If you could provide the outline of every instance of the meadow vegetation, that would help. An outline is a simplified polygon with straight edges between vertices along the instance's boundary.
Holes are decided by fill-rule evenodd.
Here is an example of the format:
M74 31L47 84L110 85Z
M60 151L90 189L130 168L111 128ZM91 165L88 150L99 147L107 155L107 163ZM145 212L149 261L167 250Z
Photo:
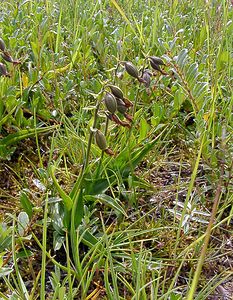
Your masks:
M232 94L233 58L233 4L227 0L167 1L112 0L108 1L59 0L17 1L8 0L1 3L0 27L0 266L0 299L72 299L93 300L98 299L173 300L232 299L233 291L233 181L232 177L233 159L233 98Z

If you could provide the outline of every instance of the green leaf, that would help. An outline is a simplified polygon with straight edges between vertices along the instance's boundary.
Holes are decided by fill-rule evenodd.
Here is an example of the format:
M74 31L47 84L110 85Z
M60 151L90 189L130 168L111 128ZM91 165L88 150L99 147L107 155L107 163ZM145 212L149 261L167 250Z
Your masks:
M3 266L0 270L0 278L6 276L10 274L13 270L12 268L3 268Z
M202 48L204 43L207 39L207 35L206 26L202 26L202 28L200 32L199 40L199 44L197 45L199 48L200 49Z
M197 78L198 74L199 76L198 69L198 65L195 61L195 63L191 64L187 70L186 74L186 78L187 82L193 81L192 82Z
M146 118L141 118L140 123L140 128L139 137L139 141L142 141L146 136L150 128L150 127L146 120L144 119Z
M135 169L136 167L145 157L153 148L154 146L157 142L159 137L163 134L167 127L155 138L155 139L150 142L145 141L145 143L137 149L134 151L129 152L129 149L125 149L114 161L113 169L119 170L123 178L127 178L131 171ZM160 129L159 125L157 129Z
M101 202L102 203L107 204L105 205L109 206L115 210L119 213L122 214L127 217L127 215L121 204L119 199L115 198L112 198L112 197L105 194L98 194L100 195L92 196L87 196L84 198L91 199L95 199Z
M69 211L70 210L71 210L73 203L72 199L69 197L61 187L58 182L56 178L54 173L55 169L54 165L53 167L52 165L50 168L50 174L52 178L54 184L57 190L57 191L62 199L64 203L65 208Z
M80 224L83 218L84 211L83 198L83 193L81 189L78 196L78 197L76 201L73 202L76 203L75 207L72 208L75 209L75 213L74 215L75 220L74 224L76 229Z
M32 217L33 213L33 208L34 206L29 199L26 193L24 192L26 191L22 191L20 195L20 202L23 209L27 214L29 217L30 218Z
M184 93L181 88L179 89L175 92L174 99L174 108L175 112L179 111L181 106L185 100L186 99L186 95Z
M87 229L83 235L83 237L82 242L86 245L90 247L93 247L98 241L98 239L88 230ZM81 235L82 234L84 230L83 231L81 226L80 231Z
M109 186L109 184L114 182L115 178L115 176L111 176L111 174L108 178L92 179L86 178L84 179L84 183L83 185L85 189L85 195L95 195L100 194L107 190Z
M182 49L177 58L177 63L182 69L184 66L187 58L188 50L186 49Z
M23 139L28 138L35 135L36 134L44 133L55 129L58 126L56 125L54 126L49 126L40 128L30 129L24 129L12 134L10 134L6 137L1 139L0 142L0 146L4 146L5 147L10 146L22 140Z
M18 232L20 236L24 236L25 232L25 230L27 227L29 223L29 218L26 212L20 212L18 216Z

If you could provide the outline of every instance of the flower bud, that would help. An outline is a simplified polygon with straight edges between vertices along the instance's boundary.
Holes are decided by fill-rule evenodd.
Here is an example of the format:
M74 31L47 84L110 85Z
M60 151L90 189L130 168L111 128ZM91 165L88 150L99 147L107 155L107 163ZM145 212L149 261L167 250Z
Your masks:
M106 150L107 148L107 144L106 139L103 133L99 130L97 130L95 134L95 138L97 146L102 150Z
M137 68L130 62L125 62L124 65L125 65L125 69L127 72L127 73L133 77L138 79L139 77L139 72Z
M150 60L151 67L155 70L160 72L160 73L164 75L169 75L167 73L163 71L160 67L161 66L153 62L155 61L151 60Z
M117 107L117 103L115 97L110 93L106 93L103 100L104 100L105 105L108 111L113 114L116 112Z
M1 54L3 59L8 62L13 63L14 60L13 59L9 53L8 52L4 52L2 53Z
M117 106L120 105L125 105L125 104L124 100L117 98L116 97Z
M130 115L126 113L124 115L127 120L131 122L133 121L133 116Z
M117 109L119 113L124 114L126 113L128 109L124 103L125 102L121 101L123 103L117 103Z
M154 64L159 65L165 65L164 61L159 57L155 56L149 56L149 58L152 62L153 61Z
M4 41L0 38L0 50L4 52L6 48Z
M114 154L114 152L109 148L108 148L104 150L105 153L111 156L115 155Z
M0 63L0 75L7 76L5 77L10 77L9 73L7 71L6 66L2 63Z
M151 80L151 75L146 69L143 73L142 79L143 77L145 87L148 88L149 88Z
M117 124L122 126L125 127L126 127L130 128L131 126L128 122L122 121L117 115L113 114L112 116L111 114L111 120Z
M109 89L110 88L113 95L118 98L123 99L124 97L122 90L118 87L113 85L109 85Z
M122 99L125 104L126 107L128 108L133 106L133 104L129 99L125 98L123 99Z

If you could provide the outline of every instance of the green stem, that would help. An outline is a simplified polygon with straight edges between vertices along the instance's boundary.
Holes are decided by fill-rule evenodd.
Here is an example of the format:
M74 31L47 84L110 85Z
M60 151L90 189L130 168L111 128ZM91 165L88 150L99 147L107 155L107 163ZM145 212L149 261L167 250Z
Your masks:
M87 149L86 154L86 156L83 169L82 172L84 174L89 162L89 159L91 147L93 136L94 133L91 131L90 130L90 135L89 137ZM96 105L95 113L94 115L93 128L95 128L97 124L98 114L100 103L100 101L98 101Z
M82 170L79 177L76 182L70 194L70 196L73 201L73 205L71 213L71 222L70 231L71 247L73 255L74 262L78 273L79 279L81 278L80 262L79 258L77 254L78 249L77 248L77 242L76 221L76 212L78 204L78 202L80 198L80 192L82 188L82 185L85 173L88 166L91 147L93 136L93 132L91 129L90 132L87 148L85 160ZM100 105L100 101L97 101L94 117L93 126L93 128L95 128L97 124L98 113ZM84 290L85 286L82 282L82 289Z
M220 176L219 182L214 200L214 202L210 219L206 232L206 233L203 246L201 252L196 271L193 278L191 287L188 293L187 300L193 300L195 295L195 293L200 276L203 264L204 264L205 257L209 242L213 224L216 215L219 202L221 195L222 183L222 179Z

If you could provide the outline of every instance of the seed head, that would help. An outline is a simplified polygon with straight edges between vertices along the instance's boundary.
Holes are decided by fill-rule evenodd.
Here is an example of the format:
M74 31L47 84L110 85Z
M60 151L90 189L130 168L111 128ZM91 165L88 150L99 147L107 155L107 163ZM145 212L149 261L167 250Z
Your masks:
M122 99L125 104L126 107L128 108L133 106L133 104L129 99L125 98L123 99Z
M131 122L133 121L133 116L130 115L126 113L124 115L127 120Z
M130 128L131 126L128 122L122 121L117 115L113 114L112 116L111 114L111 120L117 124L121 126Z

